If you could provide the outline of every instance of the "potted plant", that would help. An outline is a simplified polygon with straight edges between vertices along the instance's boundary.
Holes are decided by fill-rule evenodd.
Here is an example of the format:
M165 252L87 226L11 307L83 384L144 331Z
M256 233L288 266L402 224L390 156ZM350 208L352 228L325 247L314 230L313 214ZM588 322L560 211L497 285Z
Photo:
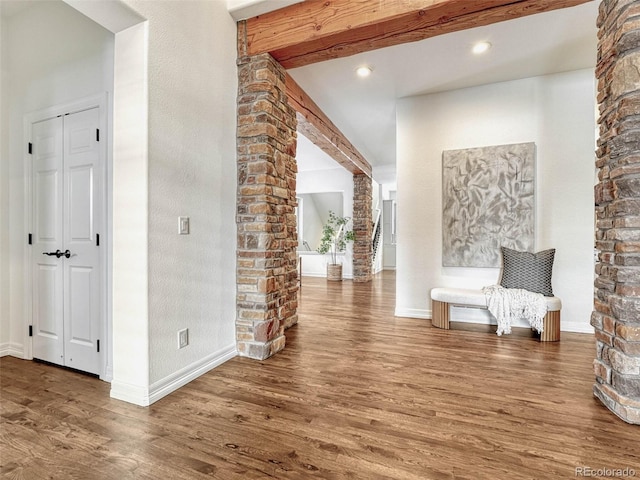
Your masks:
M344 252L347 242L355 241L355 233L351 230L347 230L347 225L351 219L350 217L337 216L333 211L329 211L329 218L323 227L321 240L317 252L323 254L328 254L329 258L329 262L327 265L327 279L333 281L342 281L342 264L338 263L338 252Z

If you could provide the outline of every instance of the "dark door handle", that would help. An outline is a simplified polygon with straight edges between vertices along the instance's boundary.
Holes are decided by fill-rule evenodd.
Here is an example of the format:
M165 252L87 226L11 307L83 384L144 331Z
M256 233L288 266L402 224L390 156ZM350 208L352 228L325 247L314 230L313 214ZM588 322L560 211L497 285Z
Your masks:
M59 249L54 252L43 252L43 255L51 256L55 256L58 258L65 256L66 258L70 258L71 254L70 250L67 249L65 252L61 252Z

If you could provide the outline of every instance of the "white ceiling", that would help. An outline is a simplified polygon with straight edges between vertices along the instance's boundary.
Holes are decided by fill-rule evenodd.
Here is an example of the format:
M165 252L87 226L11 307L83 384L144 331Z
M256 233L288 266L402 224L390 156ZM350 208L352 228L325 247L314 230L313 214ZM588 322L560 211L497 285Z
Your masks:
M403 97L426 94L579 69L596 67L597 34L596 23L598 2L593 1L582 5L440 36L418 42L400 45L290 70L292 76L374 167L374 178L377 170L386 172L395 165L396 147L396 100ZM300 170L312 169L317 157L319 165L326 164L326 155L309 142L300 139L298 157ZM494 45L486 54L477 57L470 52L472 44L483 39ZM365 63L374 67L371 77L364 79L355 76L355 68Z

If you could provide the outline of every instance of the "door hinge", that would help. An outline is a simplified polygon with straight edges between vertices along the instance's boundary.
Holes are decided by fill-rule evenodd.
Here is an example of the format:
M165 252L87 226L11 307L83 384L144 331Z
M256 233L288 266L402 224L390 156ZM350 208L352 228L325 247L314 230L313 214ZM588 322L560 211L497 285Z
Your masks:
M32 154L33 150L33 145L30 141L28 144L28 153L31 154Z
M29 329L28 334L29 332L29 337L32 337L33 335L33 326L31 325L29 325Z
M98 234L96 234L96 246L100 246L100 235Z
M100 341L98 338L97 343L97 351L99 354L100 350Z
M32 245L32 235L30 232L28 235L28 244L31 245Z
M99 142L100 140L100 130L98 129L96 129L96 141Z

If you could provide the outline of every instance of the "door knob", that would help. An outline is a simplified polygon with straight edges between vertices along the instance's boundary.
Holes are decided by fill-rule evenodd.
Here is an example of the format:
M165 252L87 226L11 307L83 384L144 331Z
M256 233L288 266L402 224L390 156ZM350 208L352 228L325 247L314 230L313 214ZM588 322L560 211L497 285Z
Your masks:
M66 258L70 258L71 254L70 250L67 249L63 254Z

